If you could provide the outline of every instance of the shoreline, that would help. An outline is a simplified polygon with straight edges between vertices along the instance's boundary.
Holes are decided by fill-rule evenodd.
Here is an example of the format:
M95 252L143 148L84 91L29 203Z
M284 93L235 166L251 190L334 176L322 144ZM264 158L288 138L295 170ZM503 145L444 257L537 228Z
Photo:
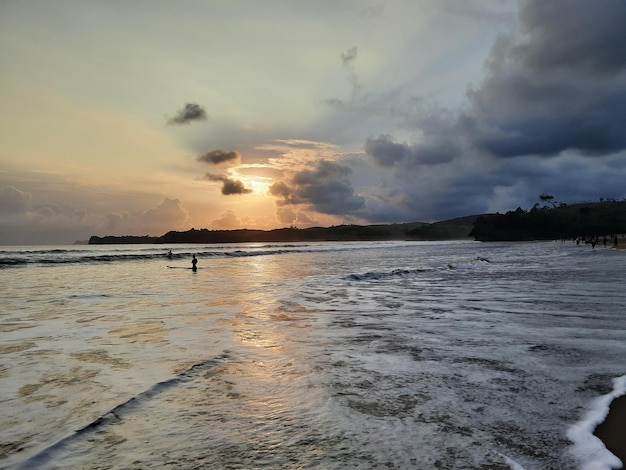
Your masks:
M610 405L608 414L604 421L595 427L593 434L601 440L607 449L621 460L623 464L623 469L626 464L626 439L623 437L626 436L626 395L622 395L612 400ZM625 243L622 248L626 248Z

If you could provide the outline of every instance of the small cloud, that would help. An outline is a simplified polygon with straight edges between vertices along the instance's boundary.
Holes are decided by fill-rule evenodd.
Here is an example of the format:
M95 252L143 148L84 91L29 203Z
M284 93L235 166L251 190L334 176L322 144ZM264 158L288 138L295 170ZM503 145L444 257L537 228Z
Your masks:
M338 98L330 98L323 100L323 104L324 103L330 106L340 109L346 107L346 103L342 100Z
M355 66L358 50L356 46L353 46L345 52L340 54L343 67L351 89L351 95L349 100L344 100L334 97L322 101L328 105L339 109L343 109L355 103L361 87L358 77L355 70Z
M356 98L361 87L358 77L355 70L355 63L357 56L357 48L358 47L354 46L344 53L341 54L342 63L344 67L349 81L352 89L351 94L351 101L355 101Z
M351 68L353 65L357 57L357 47L353 46L344 53L341 54L341 56L342 62L345 67Z
M245 187L242 181L233 179L225 175L217 175L206 173L205 179L209 181L216 181L224 183L221 190L222 195L247 194L252 193L252 190Z
M229 162L239 162L241 159L241 155L235 151L214 150L202 155L198 156L197 161L205 162L211 164L217 165Z
M184 107L178 111L176 115L172 118L167 121L169 125L179 125L188 124L195 121L203 121L209 119L209 117L204 108L197 104L193 103L186 103Z

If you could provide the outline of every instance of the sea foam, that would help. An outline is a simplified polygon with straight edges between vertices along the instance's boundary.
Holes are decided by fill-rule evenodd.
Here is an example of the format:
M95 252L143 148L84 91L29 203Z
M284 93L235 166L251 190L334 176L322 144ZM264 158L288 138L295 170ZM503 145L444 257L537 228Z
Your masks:
M601 440L593 434L595 428L605 420L609 412L609 408L612 401L626 393L626 375L613 379L614 388L612 392L594 399L590 405L590 409L586 414L583 419L568 429L567 436L574 444L572 451L582 463L582 470L606 470L622 468L623 464L620 459L613 454L606 448Z

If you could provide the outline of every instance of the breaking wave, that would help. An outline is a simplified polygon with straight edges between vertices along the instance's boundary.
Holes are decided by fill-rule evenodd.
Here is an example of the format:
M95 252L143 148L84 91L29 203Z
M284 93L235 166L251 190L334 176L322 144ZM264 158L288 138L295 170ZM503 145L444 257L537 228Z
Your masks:
M187 260L193 255L203 258L228 257L248 257L334 251L344 251L364 248L358 246L350 245L341 248L333 247L319 247L313 248L309 245L295 245L291 244L279 245L251 246L245 249L233 249L227 246L203 247L172 247L173 254L168 254L169 247L154 247L146 245L140 245L130 248L117 248L97 246L93 248L71 249L55 249L21 250L4 249L0 251L0 268L24 267L30 265L92 264L164 260L168 261Z

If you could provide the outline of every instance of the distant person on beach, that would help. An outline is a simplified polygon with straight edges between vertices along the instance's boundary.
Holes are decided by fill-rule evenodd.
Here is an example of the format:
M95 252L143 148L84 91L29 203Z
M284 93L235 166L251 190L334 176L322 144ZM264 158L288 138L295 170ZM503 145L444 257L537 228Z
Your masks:
M167 255L168 258L171 259L172 259L173 255L171 250L170 249Z
M197 260L194 254L192 257L192 270L195 271L197 270Z

